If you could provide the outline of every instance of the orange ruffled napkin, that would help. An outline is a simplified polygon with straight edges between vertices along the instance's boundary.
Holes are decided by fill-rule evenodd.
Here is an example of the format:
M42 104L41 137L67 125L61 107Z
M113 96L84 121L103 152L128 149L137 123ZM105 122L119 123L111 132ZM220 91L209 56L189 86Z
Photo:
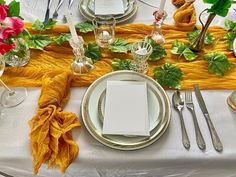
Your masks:
M194 28L196 23L196 13L195 8L193 4L193 2L187 2L179 8L174 14L173 17L175 21L176 25L176 26L186 28L184 29L188 29L190 30Z
M77 157L79 149L77 145L72 138L72 134L71 130L76 127L80 126L80 123L77 117L74 113L67 112L63 112L62 109L67 101L68 102L70 85L72 80L72 75L64 71L63 73L55 76L51 76L48 74L43 77L41 94L38 103L38 109L36 114L29 122L31 130L30 136L33 159L34 173L37 174L40 167L42 163L48 163L48 168L52 167L59 166L62 173L64 173L66 169L75 158Z

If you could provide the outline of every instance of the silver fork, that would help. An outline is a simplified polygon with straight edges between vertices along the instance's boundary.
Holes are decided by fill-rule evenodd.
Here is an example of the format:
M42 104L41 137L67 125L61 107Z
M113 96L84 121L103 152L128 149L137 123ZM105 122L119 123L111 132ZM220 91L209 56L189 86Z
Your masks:
M205 142L204 140L198 124L197 118L195 112L194 106L192 98L192 92L190 91L186 91L185 94L185 100L186 106L192 114L193 118L194 124L196 135L196 139L198 146L201 150L205 150L206 147Z
M53 14L53 19L56 20L58 16L58 11L62 4L63 4L64 0L59 0L58 4Z

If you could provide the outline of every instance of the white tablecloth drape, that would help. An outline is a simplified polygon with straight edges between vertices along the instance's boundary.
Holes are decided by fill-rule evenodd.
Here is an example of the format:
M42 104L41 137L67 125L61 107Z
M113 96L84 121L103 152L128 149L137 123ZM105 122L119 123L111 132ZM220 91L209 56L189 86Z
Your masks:
M190 177L236 177L236 143L235 139L236 133L236 114L230 110L226 102L226 98L232 91L221 91L211 90L202 92L210 115L224 146L224 151L221 153L216 152L213 147L207 125L194 94L193 98L200 127L206 142L206 151L203 152L198 149L196 142L193 121L190 112L185 108L183 113L187 131L191 142L191 147L189 151L184 148L181 141L181 131L178 113L173 109L169 128L163 136L156 142L150 146L139 150L127 152L111 149L99 143L89 134L84 126L78 129L73 132L74 138L79 145L80 151L78 158L71 164L63 176L58 169L47 169L46 165L42 165L37 176L54 177L60 176L71 177L142 177ZM35 113L37 106L37 101L40 94L40 88L28 88L28 95L26 101L14 108L10 108L2 109L0 120L0 177L4 173L12 176L23 177L33 176L32 157L30 154L29 139L29 131L28 121ZM47 1L27 0L22 1L22 16L28 21L33 21L37 19L43 20L46 8ZM87 88L71 88L71 98L64 110L74 112L79 116L81 99ZM140 3L137 15L128 23L151 23L153 20L152 14L154 9ZM171 18L175 8L170 1L167 1L166 8L168 15L166 22L173 23ZM72 11L74 12L76 21L81 21L82 18L78 11L78 5L79 1L75 1ZM194 3L198 12L204 9L202 1ZM224 19L217 17L213 24L222 25ZM228 18L235 18L236 13L231 8ZM68 2L66 0L59 12L63 12L67 6ZM173 92L167 91L170 101ZM155 5L155 0L146 1ZM52 9L58 1L54 1ZM4 89L0 87L0 92Z

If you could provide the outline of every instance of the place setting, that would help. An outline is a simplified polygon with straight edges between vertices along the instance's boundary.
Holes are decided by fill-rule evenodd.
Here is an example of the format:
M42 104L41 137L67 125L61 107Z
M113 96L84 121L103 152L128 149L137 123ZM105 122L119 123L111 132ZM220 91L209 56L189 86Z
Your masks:
M170 116L171 112L169 100L163 88L152 79L144 75L131 71L118 71L103 76L97 80L89 87L84 96L81 105L81 115L85 125L90 134L101 143L112 148L123 150L133 150L145 147L151 144L161 137L168 127L170 120Z

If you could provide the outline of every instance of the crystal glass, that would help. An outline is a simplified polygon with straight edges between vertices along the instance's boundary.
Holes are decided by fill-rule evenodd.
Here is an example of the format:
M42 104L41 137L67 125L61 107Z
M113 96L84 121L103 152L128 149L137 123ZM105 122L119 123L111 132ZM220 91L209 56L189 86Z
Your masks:
M158 13L158 11L155 11L153 14L155 18L155 22L153 24L153 29L151 33L148 37L151 37L155 42L159 44L163 44L165 43L165 39L162 33L162 25L164 20L167 16L167 12L166 14L165 10L163 14Z
M4 55L4 59L6 64L11 65L9 66L20 67L25 65L29 62L30 56L30 51L27 44L26 43L24 39L20 38L15 38L13 42L15 46L15 47Z
M79 41L78 43L74 42L72 38L69 41L70 44L73 49L74 57L74 59L71 65L71 69L75 75L87 74L88 73L94 68L92 60L84 55L84 46L83 48L84 43L83 38L80 36L78 36Z
M26 88L22 87L15 87L14 89L10 89L0 78L0 83L5 89L2 93L0 99L1 105L4 107L14 107L20 104L25 100L27 93L27 92ZM0 57L0 75L1 77L3 73L5 68L5 64L4 60Z
M115 36L115 29L116 21L114 17L109 16L106 16L102 17L95 17L92 22L94 27L94 33L96 42L99 46L103 48L107 48L108 46L114 42Z
M147 60L151 54L153 50L151 44L150 44L146 42L142 41L143 42L137 42L132 45L131 50L133 56L133 60L131 65L131 69L134 71L145 74L147 72L148 66Z

